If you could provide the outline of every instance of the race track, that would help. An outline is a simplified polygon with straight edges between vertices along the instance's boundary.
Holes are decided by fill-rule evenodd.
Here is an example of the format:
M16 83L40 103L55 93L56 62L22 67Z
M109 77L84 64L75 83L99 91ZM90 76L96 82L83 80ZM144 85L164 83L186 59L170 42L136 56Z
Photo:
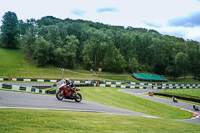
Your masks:
M57 100L55 96L49 95L36 94L7 91L0 90L0 108L18 108L37 109L58 110L75 111L90 112L109 113L113 114L134 115L158 118L153 116L137 112L127 110L109 106L83 100L79 103L74 102L76 101L70 100L66 100L66 99L61 101ZM189 110L194 112L193 108L192 107L193 104L185 103L184 102L174 103L170 100L157 97L151 97L147 95L145 95L141 94L146 92L153 91L158 91L160 90L139 89L123 89L119 90L119 91L130 94L150 100L158 102L172 106ZM200 118L198 117L194 119L180 120L183 121L198 124L200 124ZM200 113L198 110L197 114L200 115Z
M145 95L141 93L145 93L157 91L161 91L163 90L155 89L121 89L118 91L133 95L143 98L157 102L165 104L179 108L185 109L196 113L200 116L200 111L194 111L193 108L193 104L182 102L179 101L178 103L174 103L172 100L166 99L161 98L153 96L153 97L146 95ZM180 120L182 121L189 122L197 124L200 124L200 119L199 117L197 118L192 119Z
M76 101L70 100L66 100L66 99L61 101L57 100L55 96L47 95L36 94L26 93L16 92L8 91L4 91L0 90L0 108L22 108L39 109L58 110L78 111L93 112L111 113L114 114L132 115L136 115L148 117L154 117L152 116L141 113L136 112L118 108L104 105L91 102L87 101L84 101L84 100L79 103L74 102Z

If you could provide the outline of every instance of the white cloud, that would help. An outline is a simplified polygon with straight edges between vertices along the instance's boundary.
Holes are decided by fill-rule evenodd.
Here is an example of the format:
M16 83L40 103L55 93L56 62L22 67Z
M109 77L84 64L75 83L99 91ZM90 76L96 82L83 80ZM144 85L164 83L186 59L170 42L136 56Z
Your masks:
M78 16L83 16L86 12L79 9L75 9L70 11L72 12L72 13Z

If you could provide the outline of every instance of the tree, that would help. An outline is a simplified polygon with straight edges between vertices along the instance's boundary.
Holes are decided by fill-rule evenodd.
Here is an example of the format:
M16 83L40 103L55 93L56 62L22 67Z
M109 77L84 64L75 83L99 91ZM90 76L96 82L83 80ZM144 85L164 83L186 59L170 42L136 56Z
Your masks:
M189 57L186 53L180 52L175 56L175 62L176 68L179 74L181 75L182 74L186 75L189 69L190 63L189 65L190 61L189 63Z
M166 66L164 62L162 61L164 60L158 60L154 66L153 71L158 74L163 75L165 74L166 70Z
M33 53L33 52L35 48L34 43L36 39L37 33L37 32L34 27L30 27L30 28L26 30L26 34L21 37L20 44L22 49L25 53L31 55L32 57Z
M64 44L64 48L66 52L65 52L67 60L66 66L69 68L73 68L76 62L76 56L77 58L76 52L77 54L77 48L78 48L77 46L79 43L78 39L76 39L76 36L72 35L71 36L67 36L66 39L67 40L65 46Z
M94 63L92 58L93 56L93 46L91 44L87 43L85 44L84 45L84 49L83 47L82 54L83 64L86 70L87 69L94 68Z
M35 41L34 46L35 44L34 56L38 64L38 66L45 66L47 63L49 59L49 43L45 40L41 38L37 38Z
M10 10L8 13L7 11L3 17L1 29L2 34L1 43L1 47L7 48L14 49L18 48L19 41L18 40L19 33L18 26L18 20L17 16L14 12L10 12Z
M113 45L112 37L112 33L111 33L107 31L98 30L94 29L89 29L90 35L88 39L84 43L83 50L82 55L83 53L83 59L84 65L87 69L89 67L93 67L93 69L95 69L99 67L102 67L106 49L108 48L108 44Z
M194 77L200 79L200 57L199 59L200 55L200 46L198 42L192 41L188 41L190 42L186 42L188 43L187 51L188 57L189 55L190 65L190 72L193 73Z
M135 38L134 42L136 46L136 49L137 59L139 63L143 63L144 64L148 62L149 56L149 50L147 48L152 44L152 40L151 36L147 34L142 34L144 35L137 35Z
M27 29L27 25L23 20L19 20L18 24L19 32L20 36L25 35Z
M105 57L103 61L104 61L104 64L103 69L108 70L106 71L117 72L124 72L124 68L126 67L126 62L124 58L125 57L121 55L119 51L116 47L111 45L111 47L110 45L106 52Z
M22 36L26 34L28 32L26 31L34 30L34 28L36 25L36 20L32 18L33 19L28 20L28 18L25 23L23 20L19 20L18 25L19 31L19 35Z
M179 75L179 74L175 65L173 64L169 66L167 66L166 70L166 74L169 76L174 78L174 79L178 77Z
M68 63L66 56L65 51L66 53L65 49L61 48L59 48L55 49L55 53L54 51L55 56L55 60L56 64L55 65L59 67L66 67L67 61Z
M53 25L52 25L48 26L47 30L48 28L48 33L46 34L47 33L43 33L44 36L46 36L45 39L52 43L55 47L62 47L63 45L63 41L62 41L60 36L60 32L57 26Z
M61 19L56 18L52 16L48 16L44 17L39 20L37 20L38 25L40 26L44 25L43 26L55 25L54 24L61 22Z
M129 62L131 58L137 57L136 56L136 48L134 44L134 35L130 34L131 33L116 32L114 37L115 37L114 43L115 41L115 45L119 50L120 48L120 53L124 56L126 61Z
M73 68L75 66L76 62L76 57L77 57L76 53L77 49L77 44L78 46L79 42L74 35L71 35L66 37L66 41L63 47L61 48L56 48L54 55L55 53L55 60L57 64L57 66L60 66L66 68Z
M138 62L135 58L131 58L128 63L127 68L128 72L137 72L138 68Z

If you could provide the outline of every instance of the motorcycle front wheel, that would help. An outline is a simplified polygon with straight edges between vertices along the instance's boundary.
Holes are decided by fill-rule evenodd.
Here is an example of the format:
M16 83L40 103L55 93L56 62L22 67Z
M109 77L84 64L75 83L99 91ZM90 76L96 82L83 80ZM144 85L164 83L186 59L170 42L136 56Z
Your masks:
M64 93L61 94L61 92L59 90L56 95L56 97L58 100L62 100L64 97Z
M79 93L78 92L75 98L76 103L77 102L81 102L82 98L82 95Z

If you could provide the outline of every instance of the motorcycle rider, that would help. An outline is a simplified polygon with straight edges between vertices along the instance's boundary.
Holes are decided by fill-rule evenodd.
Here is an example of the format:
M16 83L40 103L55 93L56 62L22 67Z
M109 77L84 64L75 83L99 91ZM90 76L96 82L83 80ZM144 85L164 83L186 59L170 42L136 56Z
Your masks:
M70 85L72 93L74 93L75 86L74 86L72 81L68 78L65 79L66 83L66 87L69 87Z

